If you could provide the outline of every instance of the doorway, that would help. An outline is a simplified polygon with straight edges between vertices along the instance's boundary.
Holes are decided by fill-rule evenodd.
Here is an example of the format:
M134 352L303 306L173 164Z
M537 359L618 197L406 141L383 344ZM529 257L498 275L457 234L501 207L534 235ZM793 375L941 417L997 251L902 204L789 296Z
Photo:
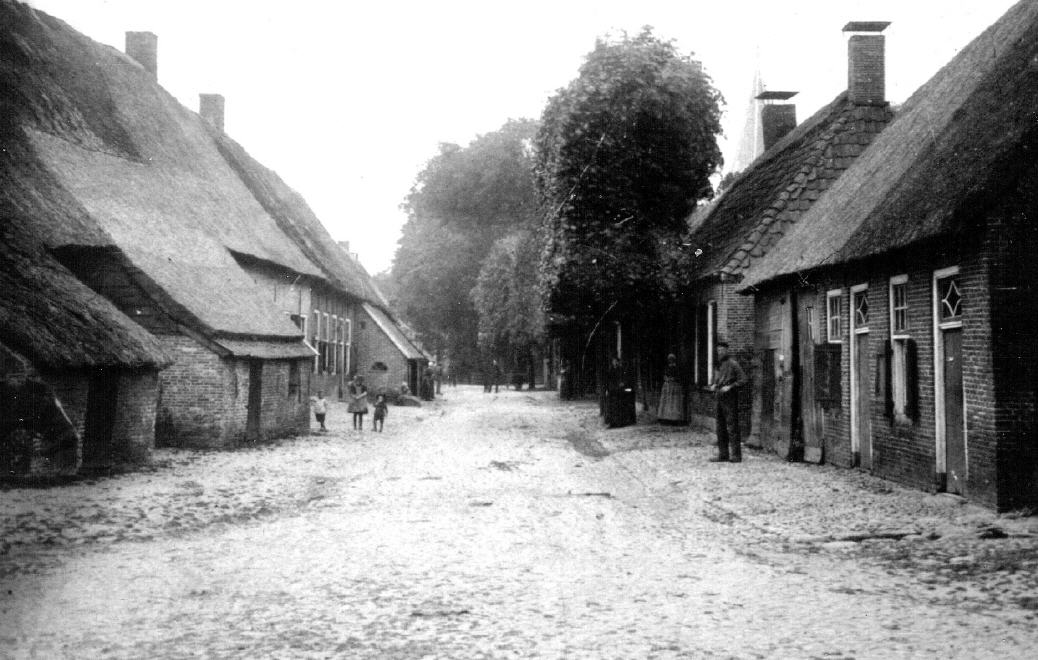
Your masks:
M964 302L958 267L935 271L933 289L935 329L934 357L937 473L943 475L944 487L947 492L965 495L968 472L965 399L963 383L962 354L962 317Z
M873 462L871 438L871 412L872 396L869 362L870 351L869 342L869 292L867 283L851 287L850 300L850 363L851 445L856 464L863 469L871 470Z
M247 407L247 418L245 439L249 442L255 442L261 439L262 380L263 364L261 360L249 360L249 389Z
M84 424L83 463L84 467L109 467L115 462L113 438L118 399L118 375L99 370L89 379L86 414Z

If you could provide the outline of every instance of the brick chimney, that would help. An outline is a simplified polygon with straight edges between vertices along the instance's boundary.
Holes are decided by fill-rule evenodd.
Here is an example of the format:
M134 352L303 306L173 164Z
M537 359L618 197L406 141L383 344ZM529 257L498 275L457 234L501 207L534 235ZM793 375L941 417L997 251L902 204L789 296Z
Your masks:
M797 124L795 104L780 102L787 101L799 92L785 91L765 91L755 98L765 103L760 111L764 144L764 151L768 150L795 128Z
M151 32L141 32L127 31L125 35L126 39L125 53L142 65L144 69L154 77L157 77L157 35Z
M224 131L224 120L225 100L223 96L219 94L199 93L199 113L204 120L217 129L222 132Z
M852 33L848 42L848 97L852 103L860 105L886 105L885 92L885 37L881 34L891 23L876 21L872 22L850 22L843 28L844 32Z

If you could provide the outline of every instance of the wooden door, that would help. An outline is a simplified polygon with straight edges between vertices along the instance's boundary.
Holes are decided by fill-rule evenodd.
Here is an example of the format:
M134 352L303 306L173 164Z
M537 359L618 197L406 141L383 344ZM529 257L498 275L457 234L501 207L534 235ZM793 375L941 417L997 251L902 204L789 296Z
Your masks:
M84 467L107 467L113 464L112 445L118 398L118 376L101 371L91 377L89 384L87 406L84 425L83 461Z
M868 333L855 334L855 364L856 402L854 423L858 440L859 462L860 467L867 469L872 469L871 424L872 387L869 368L870 356L869 337Z
M947 492L965 494L966 478L966 453L964 427L965 410L964 405L962 363L962 328L942 330L943 361L944 422L945 436L947 481Z
M817 405L815 398L815 360L814 351L817 331L815 303L817 297L813 291L804 291L798 297L798 352L799 406L804 461L818 463L823 460L823 433L822 424L823 416Z
M252 360L249 364L249 391L247 409L246 440L250 442L254 442L260 439L262 426L261 419L262 397L262 380L263 362L258 360Z

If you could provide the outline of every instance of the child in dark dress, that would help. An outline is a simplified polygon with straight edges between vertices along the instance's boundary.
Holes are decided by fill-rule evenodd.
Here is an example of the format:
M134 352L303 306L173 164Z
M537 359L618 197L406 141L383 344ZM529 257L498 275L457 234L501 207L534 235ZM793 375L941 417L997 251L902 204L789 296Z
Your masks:
M374 411L373 426L378 432L382 431L385 419L388 413L388 408L385 395L381 393L377 395L374 405Z

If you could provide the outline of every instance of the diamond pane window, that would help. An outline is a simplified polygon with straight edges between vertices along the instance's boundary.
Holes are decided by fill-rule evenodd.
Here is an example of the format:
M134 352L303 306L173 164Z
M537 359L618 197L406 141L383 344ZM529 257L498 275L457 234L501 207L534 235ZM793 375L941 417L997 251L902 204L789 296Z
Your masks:
M955 277L940 280L939 284L940 306L940 316L942 321L949 321L958 320L962 314L962 304L963 300L959 286Z
M892 285L893 330L897 334L905 334L908 330L908 312L907 283L898 283Z
M855 293L854 303L855 327L860 328L867 327L869 322L869 313L868 290Z

